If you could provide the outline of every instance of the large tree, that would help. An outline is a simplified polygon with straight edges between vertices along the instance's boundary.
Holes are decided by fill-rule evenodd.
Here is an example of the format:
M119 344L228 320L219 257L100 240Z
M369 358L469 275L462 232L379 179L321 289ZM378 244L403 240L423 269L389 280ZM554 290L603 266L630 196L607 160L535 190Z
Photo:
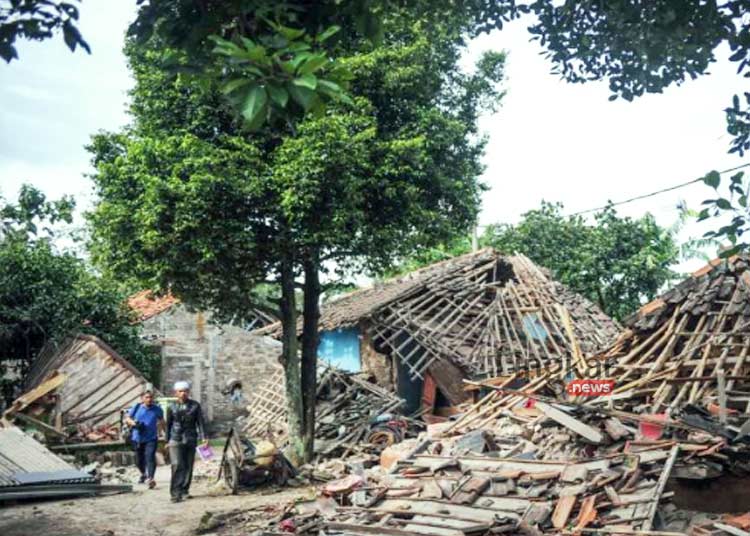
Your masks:
M59 237L57 223L72 221L73 200L67 197L50 203L40 191L24 185L16 202L3 202L0 197L0 373L8 362L21 363L26 369L46 342L58 342L70 334L78 332L93 334L101 337L125 356L149 378L156 379L158 371L158 358L139 339L138 330L123 303L124 294L119 286L98 276L89 270L84 261L73 254L58 250L54 243ZM3 387L5 398L12 397L17 386L12 381Z
M477 118L482 108L496 104L501 95L496 86L502 75L503 55L486 54L471 74L457 69L466 32L473 24L471 15L451 7L439 16L424 18L421 10L400 9L384 16L385 43L378 46L358 33L355 19L344 21L331 45L342 69L349 73L348 99L332 99L326 109L310 107L311 113L272 113L261 123L237 113L236 101L221 78L185 76L163 65L159 36L129 45L128 52L136 82L132 97L132 124L123 133L96 135L91 147L97 171L94 178L100 198L91 217L93 232L92 251L99 264L118 276L134 278L156 289L169 289L187 302L228 317L245 314L253 304L253 289L264 280L281 288L280 312L283 323L283 358L288 396L290 433L298 457L310 460L313 447L318 306L322 286L321 273L332 279L345 270L380 270L396 257L467 231L475 221L481 189L478 180L483 143L477 132ZM303 289L301 340L298 344L296 291ZM262 89L271 98L270 85Z

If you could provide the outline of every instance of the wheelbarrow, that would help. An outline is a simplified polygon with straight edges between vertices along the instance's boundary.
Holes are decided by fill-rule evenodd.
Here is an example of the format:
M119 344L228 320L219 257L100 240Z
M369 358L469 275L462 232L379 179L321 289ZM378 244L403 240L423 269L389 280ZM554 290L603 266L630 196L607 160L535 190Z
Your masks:
M255 444L248 439L241 436L235 429L231 428L224 446L221 464L217 481L223 477L226 484L233 494L237 494L240 489L253 487L268 483L272 483L281 486L286 485L289 479L293 478L297 473L294 467L276 447L266 441Z

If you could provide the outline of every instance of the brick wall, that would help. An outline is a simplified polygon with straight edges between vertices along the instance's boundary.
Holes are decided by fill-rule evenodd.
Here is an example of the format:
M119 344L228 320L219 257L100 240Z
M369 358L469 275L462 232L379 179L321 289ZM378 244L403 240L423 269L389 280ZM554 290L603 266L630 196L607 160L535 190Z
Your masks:
M209 316L200 312L190 312L184 305L175 305L166 311L143 322L143 337L161 347L162 361L161 389L166 394L171 394L174 382L187 379L192 385L192 396L201 403L212 432L217 433L228 430L235 418L246 413L248 395L279 367L278 360L281 353L281 343L270 338L255 336L236 326L226 325L218 326L210 322ZM241 384L241 389L229 390L230 386Z
M387 355L379 353L375 350L372 339L367 328L367 324L363 322L359 325L360 331L360 356L362 367L362 371L373 375L377 384L391 390L395 389L395 373L392 362L391 357Z

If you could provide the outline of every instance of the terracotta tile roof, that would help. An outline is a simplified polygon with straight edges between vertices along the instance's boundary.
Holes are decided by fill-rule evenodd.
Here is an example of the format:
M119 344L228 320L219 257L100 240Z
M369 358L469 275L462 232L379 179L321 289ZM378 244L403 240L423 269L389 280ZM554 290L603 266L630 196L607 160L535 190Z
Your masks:
M169 294L160 297L155 295L149 290L143 290L131 296L127 299L127 305L137 313L139 321L144 321L165 311L174 305L179 303L179 299Z
M627 326L637 329L651 329L670 317L677 307L683 312L691 312L699 316L710 310L721 309L726 299L732 301L727 314L750 316L750 255L736 255L726 259L714 259L679 283L651 302L643 306L635 313L624 321Z

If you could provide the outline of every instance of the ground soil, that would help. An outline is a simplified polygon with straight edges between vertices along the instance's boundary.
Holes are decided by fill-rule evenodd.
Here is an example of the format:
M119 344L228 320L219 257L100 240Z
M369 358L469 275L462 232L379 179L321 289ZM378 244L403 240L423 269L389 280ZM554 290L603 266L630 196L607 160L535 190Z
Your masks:
M246 491L236 496L229 495L211 496L211 481L207 478L195 481L191 489L193 498L179 503L171 503L169 499L169 467L159 467L156 474L157 488L149 491L144 485L134 485L134 492L111 496L58 501L26 502L10 506L0 506L0 535L5 536L180 536L195 535L202 519L208 518L207 511L214 515L240 510L254 510L262 512L257 517L264 518L263 507L278 508L301 498L314 496L314 490L307 488L264 488ZM206 534L230 535L240 529L244 535L252 531L247 526L225 526L211 529Z

